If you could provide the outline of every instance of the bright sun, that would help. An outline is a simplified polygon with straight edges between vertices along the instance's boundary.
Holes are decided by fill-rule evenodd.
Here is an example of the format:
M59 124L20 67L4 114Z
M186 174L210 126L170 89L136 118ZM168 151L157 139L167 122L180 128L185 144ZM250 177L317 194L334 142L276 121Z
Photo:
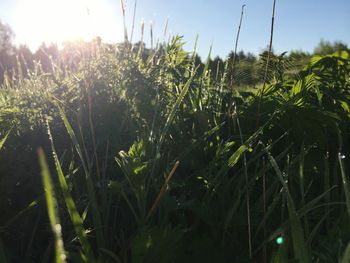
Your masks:
M118 12L107 3L106 0L20 0L16 10L14 30L15 29L17 41L21 43L25 43L31 48L35 48L43 42L54 42L61 43L68 40L75 40L80 39L85 40L89 40L97 36L101 36L104 40L111 41L117 41L121 39L122 34Z

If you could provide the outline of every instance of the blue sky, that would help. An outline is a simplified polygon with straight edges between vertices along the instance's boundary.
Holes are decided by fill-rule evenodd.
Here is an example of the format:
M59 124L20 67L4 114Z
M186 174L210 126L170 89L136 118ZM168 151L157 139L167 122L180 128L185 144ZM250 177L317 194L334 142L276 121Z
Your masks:
M145 20L145 41L149 44L149 28L151 20L154 26L154 37L164 41L163 31L165 22L169 18L168 32L172 35L178 34L183 35L186 42L185 48L190 51L193 47L197 34L199 35L198 49L200 56L206 56L212 42L214 55L225 57L233 48L241 11L242 4L246 4L239 44L239 49L258 53L267 46L269 40L272 6L272 0L142 0L138 0L134 40L140 39L140 21ZM321 39L332 41L342 41L350 45L350 0L277 0L274 40L273 46L275 51L280 52L296 49L300 49L311 52ZM31 1L37 4L45 0L0 0L0 20L10 25L14 30L17 36L16 41L21 43L26 42L33 48L39 44L41 25L38 30L28 26L35 18L39 24L45 25L50 17L59 21L68 21L67 5L61 9L56 7L56 13L48 14L40 21L40 14L49 12L44 9L40 13L32 11L28 5ZM101 34L102 38L110 42L123 40L122 31L122 21L119 0L65 0L66 4L76 1L95 1L94 6L103 5L96 17L91 23L95 25L94 34ZM134 0L127 0L127 23L130 32ZM54 32L46 32L42 38L58 34L59 29L55 28ZM27 5L23 8L22 13L17 10L25 1ZM63 0L46 0L57 4ZM28 40L36 33L36 40ZM74 35L76 31L72 31L69 36ZM106 15L102 14L102 10L106 10ZM77 20L72 20L72 25ZM27 11L23 16L23 10Z

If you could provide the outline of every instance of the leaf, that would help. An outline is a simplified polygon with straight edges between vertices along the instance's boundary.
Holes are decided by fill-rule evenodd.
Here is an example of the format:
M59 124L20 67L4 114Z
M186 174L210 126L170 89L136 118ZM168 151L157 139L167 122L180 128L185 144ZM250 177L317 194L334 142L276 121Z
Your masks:
M350 262L350 241L346 248L343 256L341 260L341 263L346 263Z
M297 212L295 206L294 202L291 195L287 184L283 177L282 173L278 166L276 161L270 153L265 147L265 150L268 156L269 160L279 179L282 184L284 193L285 193L287 201L287 206L289 215L289 219L291 224L291 228L293 245L294 255L300 263L306 263L311 262L309 252L307 248L306 241L304 237L304 232L301 224L300 217Z
M178 98L177 99L169 114L162 132L160 136L158 147L158 151L159 153L162 143L163 145L164 140L169 128L173 121L175 117L176 113L180 106L180 105L185 97L193 80L195 73L187 80L187 81L181 91ZM197 70L198 69L194 70L197 71Z
M39 147L38 152L39 162L41 170L42 179L45 195L48 214L51 227L54 236L55 248L55 263L66 263L66 254L64 249L61 229L61 225L59 219L57 207L57 201L56 199L52 181L48 166L43 150Z
M131 246L132 260L131 262L136 263L140 262L147 263L159 262L160 263L173 262L179 254L179 246L181 242L183 236L183 232L179 229L172 229L169 227L152 227L144 230L134 238L131 242Z
M5 248L1 239L0 237L0 261L1 263L5 263L10 262L7 260L7 256L5 252Z
M240 146L232 155L229 159L228 164L231 167L233 167L238 161L242 154L246 152L249 148L249 147L244 144Z
M250 152L251 147L247 146L250 144L258 137L263 130L266 125L270 123L271 120L262 125L252 136L251 136L237 149L235 153L233 153L229 159L228 164L231 167L233 167L238 161L241 155L243 155L248 149Z
M97 200L95 192L94 185L92 178L85 161L82 150L71 125L70 124L64 111L59 105L57 105L59 109L60 114L71 140L79 156L84 170L87 183L88 196L92 206L92 216L96 233L98 243L99 247L104 247L104 243L103 232L102 222L99 210L97 203Z
M87 238L86 231L83 225L83 220L78 212L74 201L72 197L67 184L66 179L64 175L55 149L53 140L49 125L47 122L47 128L51 146L53 156L61 190L63 194L64 200L66 204L67 209L76 234L77 235L82 246L82 249L86 255L90 260L94 261L93 258L91 247L89 243Z
M0 150L1 150L10 133L11 131L12 130L8 131L6 135L1 139L0 140Z
M343 159L343 155L342 153L338 153L338 159L340 167L341 177L342 177L342 181L344 189L346 203L347 211L349 218L350 218L350 187L349 183L348 178L345 172L345 167Z

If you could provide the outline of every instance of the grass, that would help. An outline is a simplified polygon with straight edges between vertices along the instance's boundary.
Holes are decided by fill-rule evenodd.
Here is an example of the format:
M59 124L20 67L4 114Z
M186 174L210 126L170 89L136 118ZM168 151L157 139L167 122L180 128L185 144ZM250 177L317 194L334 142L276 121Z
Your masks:
M347 171L349 164L342 156L349 156L349 77L350 69L349 54L345 52L315 57L296 75L273 63L283 62L283 56L270 57L273 67L266 66L266 58L261 58L262 72L275 78L264 78L257 89L241 90L231 86L232 67L228 64L212 73L210 53L205 64L196 61L196 50L191 54L183 50L183 39L176 37L152 50L131 44L125 31L126 43L115 46L95 42L76 45L70 57L76 54L74 62L68 63L63 51L47 72L39 67L28 75L7 82L0 90L0 171L3 176L0 186L3 196L4 213L1 218L0 262L282 262L338 262L338 258L345 262L349 256L349 191ZM34 191L23 200L18 192ZM35 181L40 171L44 189ZM39 166L35 166L37 158L33 153L38 147ZM76 55L79 49L84 56Z

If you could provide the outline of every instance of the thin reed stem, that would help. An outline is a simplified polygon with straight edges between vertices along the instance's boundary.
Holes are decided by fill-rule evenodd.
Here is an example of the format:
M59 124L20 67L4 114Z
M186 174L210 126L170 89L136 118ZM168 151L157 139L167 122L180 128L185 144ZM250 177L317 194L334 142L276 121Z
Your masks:
M176 170L180 163L181 162L177 161L176 162L173 167L169 174L166 178L164 183L157 197L147 215L146 219L150 219L149 218L152 214L158 205L160 201L166 190L166 188Z
M264 241L266 240L267 231L266 228L266 219L265 221L266 215L266 169L265 158L263 158L263 195L263 214L264 218L263 229ZM265 242L264 242L263 251L263 263L266 263L267 261L267 247Z
M130 41L132 44L133 35L134 31L135 21L137 6L137 0L135 0L134 4L134 8L133 17L131 31L130 37Z
M239 25L237 32L235 43L235 47L233 57L231 70L232 70L231 80L230 83L231 88L233 84L233 76L235 68L237 57L237 52L238 44L241 28L244 12L244 7L247 5L243 4L245 5L242 5L241 14Z
M259 124L261 107L261 100L263 96L264 93L267 80L268 70L270 60L272 49L273 40L274 28L275 16L275 12L276 0L273 0L272 16L271 20L271 24L270 37L268 54L265 69L263 83L263 85L262 89L260 93L258 105L258 110L257 123L257 127Z
M150 25L150 31L151 45L151 50L153 50L153 22L151 22Z
M129 42L128 40L128 36L126 22L126 17L125 4L124 0L120 0L122 12L123 18L124 34L124 43L128 43Z
M244 152L243 154L244 170L246 185L246 205L247 215L248 235L248 240L249 254L249 258L252 259L252 254L251 227L250 205L250 200L249 189L248 185L249 185L248 173L247 168L247 164L246 155ZM241 143L242 146L244 144L242 132L238 116L236 119L236 120L239 132Z

